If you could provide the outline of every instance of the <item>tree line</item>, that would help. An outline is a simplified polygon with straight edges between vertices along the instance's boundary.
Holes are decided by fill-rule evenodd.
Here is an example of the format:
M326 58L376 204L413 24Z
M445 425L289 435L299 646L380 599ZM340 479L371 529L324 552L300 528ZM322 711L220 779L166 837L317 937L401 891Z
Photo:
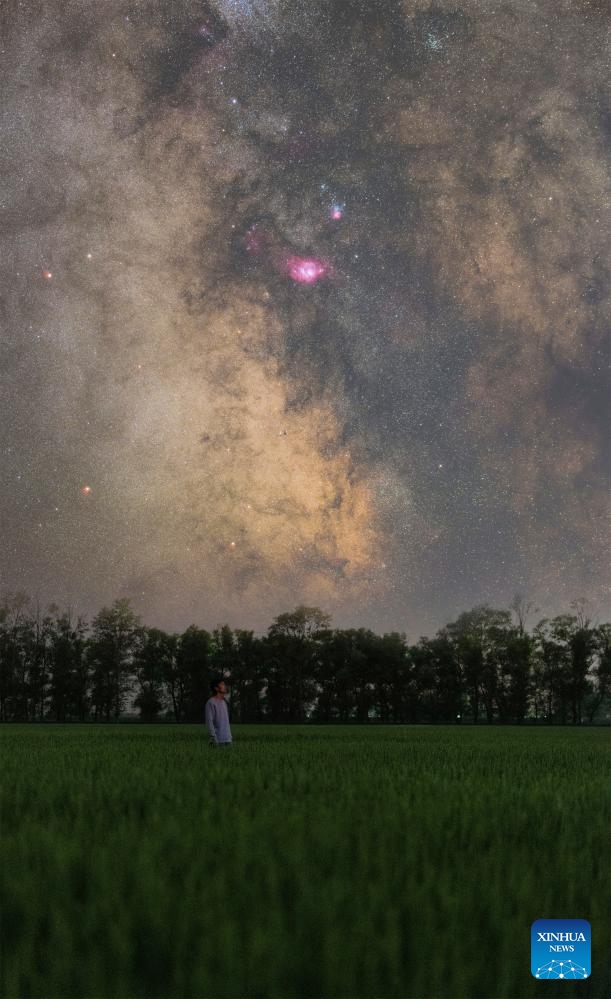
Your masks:
M541 620L528 631L526 620L535 609L518 597L508 610L479 605L440 629L432 639L424 637L411 646L404 635L395 632L379 635L368 629L332 629L330 616L319 608L302 606L276 617L264 636L226 625L210 631L191 625L181 635L142 625L127 599L118 599L88 621L52 604L43 613L25 594L11 594L0 603L0 722L115 722L134 710L142 721L202 722L212 678L224 678L230 689L230 716L233 722L402 723L523 723L578 724L611 721L611 624L592 624L582 601L574 602L569 613Z

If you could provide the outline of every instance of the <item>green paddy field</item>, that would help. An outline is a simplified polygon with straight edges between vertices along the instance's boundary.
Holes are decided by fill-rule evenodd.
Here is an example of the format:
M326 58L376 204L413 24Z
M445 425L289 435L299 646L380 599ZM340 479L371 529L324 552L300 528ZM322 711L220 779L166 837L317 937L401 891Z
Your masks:
M1 999L122 999L164 997L171 999L377 999L562 996L583 999L611 995L609 729L422 727L291 727L233 726L234 744L229 750L210 750L203 726L4 725L1 729ZM542 917L588 919L593 932L592 977L584 981L535 981L530 973L530 925Z

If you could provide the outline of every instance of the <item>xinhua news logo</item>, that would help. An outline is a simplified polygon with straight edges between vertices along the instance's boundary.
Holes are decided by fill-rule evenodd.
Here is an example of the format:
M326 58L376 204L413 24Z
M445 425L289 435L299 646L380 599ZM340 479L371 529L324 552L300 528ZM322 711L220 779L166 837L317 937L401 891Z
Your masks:
M588 921L581 919L540 919L533 922L531 929L531 970L534 978L548 980L583 980L591 975L591 927Z

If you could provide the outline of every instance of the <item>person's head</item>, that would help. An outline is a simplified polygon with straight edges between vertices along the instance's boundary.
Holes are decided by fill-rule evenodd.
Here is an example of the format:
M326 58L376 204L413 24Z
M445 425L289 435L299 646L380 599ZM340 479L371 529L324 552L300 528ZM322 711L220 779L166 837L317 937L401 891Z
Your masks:
M211 691L214 696L222 696L224 697L227 692L227 687L223 679L214 678L211 682Z

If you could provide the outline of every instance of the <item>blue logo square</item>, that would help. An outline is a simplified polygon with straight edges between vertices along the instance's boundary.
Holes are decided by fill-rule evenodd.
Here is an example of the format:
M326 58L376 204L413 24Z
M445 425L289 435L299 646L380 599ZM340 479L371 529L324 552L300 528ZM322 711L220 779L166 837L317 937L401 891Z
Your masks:
M589 921L582 919L540 919L533 922L531 929L531 971L534 978L549 980L584 980L591 975L591 927Z

